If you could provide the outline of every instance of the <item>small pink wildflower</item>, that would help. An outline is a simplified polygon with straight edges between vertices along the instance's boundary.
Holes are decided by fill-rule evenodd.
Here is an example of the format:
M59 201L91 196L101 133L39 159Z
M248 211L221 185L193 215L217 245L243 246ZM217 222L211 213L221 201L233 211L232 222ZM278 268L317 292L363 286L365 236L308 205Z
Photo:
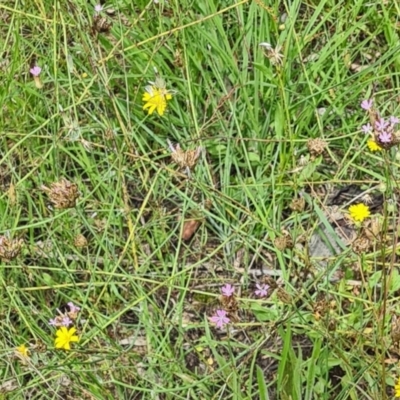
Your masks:
M35 77L38 77L40 75L41 71L41 67L37 66L34 66L34 67L30 69L30 73Z
M62 326L68 327L71 323L72 325L72 320L67 316L66 316L62 318Z
M380 118L379 120L375 122L375 127L378 131L382 132L388 127L389 123L390 122L385 121L385 119L384 118Z
M94 8L94 9L96 13L100 13L103 9L103 6L100 4L96 4Z
M49 320L49 325L51 326L55 326L54 327L58 326L58 320L57 322L56 318L52 319Z
M371 99L366 99L361 102L361 108L367 111L371 109L372 108L373 100Z
M216 324L216 327L221 329L227 324L231 321L230 320L227 316L227 314L225 310L216 310L216 312L210 319L210 321Z
M366 134L370 133L371 131L372 133L372 127L370 123L367 124L362 126L362 131Z
M386 132L383 132L379 134L379 141L382 143L390 143L392 140L392 135L390 133Z
M68 302L67 304L70 308L70 312L73 313L77 313L80 309L80 307L74 305L73 302Z
M269 285L265 284L256 284L257 290L255 290L254 294L260 297L264 297L267 296L269 288Z
M222 294L227 297L228 297L232 296L235 290L235 289L232 285L228 284L227 284L221 288Z
M393 125L394 125L400 122L400 119L394 116L391 116L389 119L390 123Z

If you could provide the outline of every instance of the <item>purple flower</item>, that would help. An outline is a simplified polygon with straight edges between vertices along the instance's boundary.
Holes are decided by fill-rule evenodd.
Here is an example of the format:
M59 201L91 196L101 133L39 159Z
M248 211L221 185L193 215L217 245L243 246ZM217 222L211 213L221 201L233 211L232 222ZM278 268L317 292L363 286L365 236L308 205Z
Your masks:
M392 140L392 134L387 132L383 132L379 134L379 141L382 143L390 143Z
M37 66L34 66L34 67L30 69L30 73L35 77L38 77L40 75L41 71L41 67Z
M74 305L73 302L70 302L66 304L70 307L70 313L77 313L80 309L80 307Z
M228 284L227 284L221 288L222 293L224 296L229 297L234 293L235 289L232 285Z
M264 297L267 296L269 288L269 285L265 284L256 284L257 290L255 290L254 294L260 297Z
M216 327L221 329L227 324L231 321L230 320L226 315L227 314L225 310L216 310L216 312L210 319L210 321L216 324Z
M57 322L56 318L52 319L49 320L49 325L52 326L58 326L58 320Z
M391 116L389 119L390 123L393 125L394 125L400 122L400 119L394 116Z
M96 4L94 8L96 13L100 13L103 9L103 6L100 4Z
M367 100L363 100L361 103L361 108L368 111L369 110L373 107L372 106L373 100L371 99Z
M61 325L67 327L71 324L72 324L72 320L67 316L63 317L62 320Z
M362 131L366 134L370 133L372 130L373 129L370 123L367 124L362 126Z
M375 122L375 127L378 131L382 132L388 127L389 123L390 122L385 121L384 118L380 118L379 120Z

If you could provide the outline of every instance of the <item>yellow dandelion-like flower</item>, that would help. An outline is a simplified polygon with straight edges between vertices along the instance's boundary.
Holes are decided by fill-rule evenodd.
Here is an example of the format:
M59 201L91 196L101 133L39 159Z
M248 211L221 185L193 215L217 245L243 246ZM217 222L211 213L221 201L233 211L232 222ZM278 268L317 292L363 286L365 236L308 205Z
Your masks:
M56 331L55 347L61 349L70 350L70 342L78 342L79 338L75 333L76 333L76 328L72 327L73 328L67 329L66 327L62 327Z
M367 141L367 145L370 151L373 151L371 152L382 150L382 148L378 145L376 141L372 139L370 139Z
M395 395L396 397L400 397L400 378L399 378L396 385L395 386Z
M165 82L161 78L157 78L155 82L148 82L152 85L146 86L145 91L142 99L145 104L144 104L143 108L144 110L148 109L148 114L150 115L156 110L161 117L164 113L167 106L167 100L172 100L172 94L167 90L165 86Z
M365 219L370 216L370 212L369 207L362 203L358 203L360 204L353 205L349 207L349 210L350 216L353 220L357 222L361 222Z
M19 346L15 348L15 350L18 356L25 358L28 358L29 356L29 351L28 347L27 347L23 344Z

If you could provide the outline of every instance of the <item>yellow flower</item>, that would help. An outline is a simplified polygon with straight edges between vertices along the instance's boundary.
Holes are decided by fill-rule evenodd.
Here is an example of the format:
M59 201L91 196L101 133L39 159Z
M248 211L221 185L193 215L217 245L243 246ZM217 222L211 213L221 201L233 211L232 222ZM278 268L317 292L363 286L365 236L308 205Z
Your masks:
M349 207L350 216L353 220L357 222L361 222L365 219L370 216L370 212L369 207L363 204L364 203L358 203L360 204L353 205Z
M371 139L370 138L367 142L367 145L370 151L375 151L382 150L382 148L377 144L375 140Z
M70 342L77 342L80 338L76 335L74 335L77 329L73 327L68 330L66 327L62 327L56 331L55 347L61 349L70 350Z
M29 356L29 349L23 344L19 346L15 348L15 350L18 356L22 357L23 358L28 358Z
M146 91L143 95L142 101L145 103L143 107L144 110L148 109L148 115L152 114L156 110L161 117L163 115L167 106L167 100L172 100L172 95L165 87L165 82L161 79L157 77L156 82L149 82L152 86L146 86Z
M396 397L400 397L400 378L399 378L396 385L395 386L395 395Z

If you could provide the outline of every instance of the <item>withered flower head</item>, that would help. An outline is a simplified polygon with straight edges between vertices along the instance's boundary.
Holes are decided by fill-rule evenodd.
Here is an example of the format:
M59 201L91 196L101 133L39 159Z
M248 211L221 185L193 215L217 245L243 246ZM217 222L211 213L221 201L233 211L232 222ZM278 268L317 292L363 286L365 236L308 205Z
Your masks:
M19 255L24 242L23 241L22 239L12 239L8 237L3 235L4 236L0 236L0 258L4 261L8 262L14 259Z
M274 242L274 246L280 251L283 251L288 248L290 249L293 248L293 241L291 237L288 233L284 233L282 236L275 238Z
M293 199L292 200L289 207L293 211L301 212L304 210L305 206L305 200L303 197L299 197L301 198Z
M272 65L277 65L281 66L283 63L283 59L284 57L282 53L281 54L282 46L278 45L274 48L273 49L272 45L266 42L263 42L258 45L264 49L264 54L270 61Z
M168 139L168 144L171 151L171 158L182 168L191 169L195 166L200 155L202 150L199 146L198 149L183 151L178 143L175 148Z
M46 192L50 200L53 204L56 209L65 209L74 207L76 205L76 201L79 196L78 188L76 184L72 183L67 180L63 178L60 181L52 183L49 188L43 185L42 186L42 190Z
M88 242L85 236L81 234L79 234L74 237L74 246L78 248L82 248L87 247L88 243Z
M318 156L322 154L327 147L327 142L319 138L315 138L317 139L309 139L307 143L307 146L309 151L312 156Z
M367 252L371 246L371 241L365 236L360 236L352 242L351 246L353 251L357 254L361 254Z
M107 33L111 30L112 24L112 22L107 20L107 18L103 17L99 14L98 14L94 16L93 21L92 30L93 34L100 33Z

